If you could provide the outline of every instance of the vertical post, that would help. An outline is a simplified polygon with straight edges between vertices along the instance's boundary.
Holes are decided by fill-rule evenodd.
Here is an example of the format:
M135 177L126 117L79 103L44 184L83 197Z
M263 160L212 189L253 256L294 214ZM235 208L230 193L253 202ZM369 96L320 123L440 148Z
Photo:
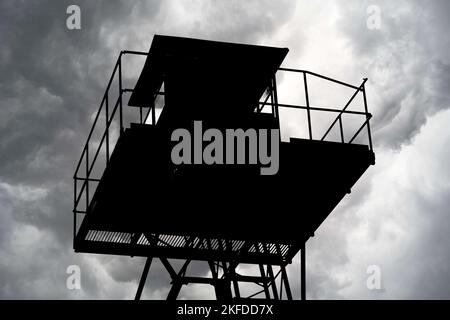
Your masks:
M278 123L278 128L281 129L280 125L279 110L278 104L277 89L276 78L276 74L274 74L273 79L273 86L274 98L275 108L276 116ZM280 134L280 140L281 138L281 132Z
M303 72L304 83L305 95L307 112L308 126L309 135L309 139L312 140L312 136L311 119L310 110L309 97L307 81L306 72Z
M365 87L365 83L367 80L367 78L364 78L364 81L362 87L364 103L365 110L366 116L367 126L366 124L369 142L369 146L371 151L373 151L372 141L371 134L370 124L368 111L366 94Z
M75 247L76 227L76 222L77 224L76 217L77 212L76 214L77 208L76 208L77 190L77 176L75 173L74 182L74 205L73 216L74 214L73 221L73 247Z
M144 287L149 270L152 262L153 257L148 257L145 264L144 268L139 284L138 289L136 293L135 300L140 300L141 295Z
M274 104L275 104L274 93L273 82L273 78L270 82L270 96L271 104L272 114L275 118L276 117L275 113L275 109Z
M339 124L340 130L341 142L344 143L344 137L343 128L342 119L342 115L339 115Z
M122 52L121 51L119 58L119 105L120 123L120 134L122 134L123 130L123 120L122 101L122 65L121 60L122 56Z
M109 123L109 115L108 96L108 92L105 97L105 106L106 124L106 163L108 166L109 162Z
M302 244L301 251L301 300L306 300L306 265L305 242Z
M155 115L155 104L153 104L152 109L152 125L155 125L156 120L154 119L156 118Z
M86 189L86 214L90 211L88 210L89 206L89 140L88 143L86 145L86 175L85 179Z

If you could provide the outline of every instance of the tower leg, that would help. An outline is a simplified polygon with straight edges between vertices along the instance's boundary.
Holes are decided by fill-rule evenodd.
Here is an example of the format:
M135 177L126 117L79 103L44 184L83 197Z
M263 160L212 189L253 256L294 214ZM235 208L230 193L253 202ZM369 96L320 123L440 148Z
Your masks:
M168 294L167 299L168 301L172 301L176 300L181 289L182 285L183 284L179 281L173 281L172 284L172 286Z
M292 300L292 295L288 278L285 266L281 266L281 270L282 282L284 285L284 289L286 293L287 299L288 300ZM280 296L282 293L283 292L280 292Z
M146 279L153 259L152 257L148 257L145 263L144 269L139 283L138 289L136 293L135 300L140 300L141 295L144 287L145 285Z
M222 301L230 300L232 299L231 286L231 281L228 279L217 279L214 285L215 292L217 300Z
M233 283L234 293L235 297L239 299L240 297L240 291L238 281L237 282L236 269L237 265L235 264L230 264L228 268L226 262L223 262L223 268L225 273L231 278Z
M182 281L185 274L187 268L191 261L190 259L186 260L182 267L181 268L177 274L169 262L166 258L160 258L160 260L170 275L172 280L172 286L168 294L167 299L172 301L177 299L183 283Z
M177 273L167 258L159 258L170 275L171 279L171 287L166 300L176 300L183 286L191 283L206 284L212 285L215 291L216 299L222 301L228 301L235 298L240 299L241 297L239 286L239 282L254 283L260 285L263 289L245 298L251 298L260 295L261 293L265 295L265 299L281 300L285 291L287 300L292 300L292 295L286 270L284 265L280 265L280 269L275 276L272 264L267 264L265 269L264 264L258 264L261 276L243 275L239 275L235 269L238 263L230 263L229 265L223 261L221 266L218 261L208 261L211 271L212 277L202 277L186 276L186 270L191 261L187 259ZM135 298L135 300L139 300L142 294L152 261L152 257L148 257L146 261ZM305 298L304 291L305 284L304 277L304 258L301 265L302 267L302 300ZM223 270L223 275L219 278L219 270L220 266ZM273 296L271 296L269 287L272 287L272 292ZM277 285L277 279L280 275L279 285ZM234 295L231 287L233 283L234 287ZM304 254L304 247L302 251Z
M306 300L306 260L305 243L303 243L303 244L300 251L301 251L301 300Z

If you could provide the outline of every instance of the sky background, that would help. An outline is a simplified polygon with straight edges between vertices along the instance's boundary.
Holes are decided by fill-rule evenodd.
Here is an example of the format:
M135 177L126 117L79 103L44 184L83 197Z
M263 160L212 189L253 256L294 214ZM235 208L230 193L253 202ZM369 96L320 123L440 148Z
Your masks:
M124 49L148 51L154 34L161 34L286 47L290 50L284 66L314 71L357 85L368 76L367 89L377 164L367 171L344 200L307 243L307 290L309 299L450 299L450 218L450 109L450 0L423 1L222 1L16 1L0 0L0 299L132 299L145 261L138 258L75 254L72 249L72 175L92 120L92 115L97 109L119 52ZM143 296L146 300L164 298L168 291L169 277L157 261L152 267ZM68 30L66 9L71 3L81 7L81 30ZM203 286L189 286L181 291L182 298L214 298L211 288ZM81 290L67 290L67 268L77 264L81 271ZM381 269L381 290L369 290L366 285L368 267L374 265ZM299 298L299 263L298 256L288 270L295 298ZM367 28L371 4L380 10L380 29ZM287 119L284 124L292 131L296 125ZM192 270L201 273L205 268L196 264ZM279 84L289 88L288 81Z

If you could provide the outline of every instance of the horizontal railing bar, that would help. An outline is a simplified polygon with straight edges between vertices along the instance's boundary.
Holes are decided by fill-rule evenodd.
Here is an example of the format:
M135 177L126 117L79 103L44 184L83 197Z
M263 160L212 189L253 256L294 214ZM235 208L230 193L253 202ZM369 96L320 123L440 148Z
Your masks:
M122 89L122 92L125 93L130 93L134 92L134 89L128 88L124 89ZM161 91L160 91L156 93L154 94L156 95L165 95L165 92Z
M121 54L127 54L142 55L148 56L150 54L147 52L137 51L129 50L128 50L121 51Z
M356 111L346 110L343 112L339 109L335 109L318 107L311 107L310 105L309 109L315 111L322 111L327 112L344 113L362 115L366 115L366 113L362 111ZM279 107L292 108L303 109L307 109L307 107L302 105L297 105L283 104L279 103L278 105ZM269 105L270 105L270 103L266 104ZM260 104L262 103L261 101Z
M94 178L78 177L74 177L74 180L84 180L82 181L86 180L90 181L99 182L102 180L100 179Z
M313 76L314 76L327 80L352 88L356 90L363 90L358 87L341 81L325 76L315 73L310 71L297 69L287 68L280 68L277 70L282 71L294 72L303 73L309 74Z

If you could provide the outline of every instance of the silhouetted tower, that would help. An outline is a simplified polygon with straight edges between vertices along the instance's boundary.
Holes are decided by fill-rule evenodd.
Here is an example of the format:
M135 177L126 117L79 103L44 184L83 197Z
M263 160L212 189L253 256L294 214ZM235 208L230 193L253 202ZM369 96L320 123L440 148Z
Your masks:
M242 298L239 283L248 282L259 284L262 289L251 296L261 295L268 299L292 299L286 268L296 254L301 251L301 270L302 298L305 298L305 243L371 164L375 163L372 145L364 82L358 87L307 71L279 68L289 49L219 42L155 35L149 53L126 51L121 52L74 174L74 250L79 252L148 257L135 298L139 299L153 258L159 258L171 277L173 283L167 299L176 299L182 286L189 283L212 284L218 299ZM307 136L280 141L279 170L275 175L260 175L261 164L173 164L171 150L177 142L170 141L174 129L185 128L194 134L194 121L202 121L203 131L213 127L224 133L226 129L280 129L280 108L303 111ZM310 106L309 78L319 79L351 90L352 96L341 109ZM296 75L304 84L296 89L304 92L305 105L291 105L278 102L276 77L283 72ZM125 54L146 56L145 64L133 89L124 87L122 72L122 58ZM194 277L186 275L188 266L193 259L208 262L211 272L211 277ZM331 126L319 135L313 130L312 112L332 115ZM344 133L343 118L346 114L361 117L362 125ZM261 272L258 276L241 275L236 270L239 264L256 264ZM362 111L349 110L357 94L362 96ZM169 259L182 259L185 263L177 271ZM364 129L366 143L354 143L359 139ZM123 96L131 93L128 106L124 106ZM335 129L338 141L328 141Z

